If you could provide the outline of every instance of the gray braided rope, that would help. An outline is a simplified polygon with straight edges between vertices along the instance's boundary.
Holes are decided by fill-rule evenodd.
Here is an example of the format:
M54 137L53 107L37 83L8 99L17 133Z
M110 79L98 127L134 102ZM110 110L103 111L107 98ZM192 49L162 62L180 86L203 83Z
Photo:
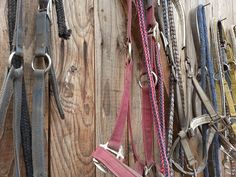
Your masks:
M174 95L175 97L174 92L174 79L173 74L171 74L170 79L170 101L169 108L170 106L169 113L170 111L169 116L168 130L167 147L167 155L170 159L170 153L173 142L173 132L174 116L174 104L175 106ZM171 176L174 176L174 173L172 163L170 163L170 168Z
M180 90L182 104L183 108L183 112L185 113L186 105L185 106L184 92L183 79L181 71L181 62L178 50L178 47L176 33L175 23L173 11L173 5L171 0L167 0L168 2L168 13L169 17L170 31L170 36L172 44L173 53L174 61L175 59L176 69L176 79L178 83Z
M175 103L174 98L175 100L174 87L174 80L175 82L174 76L172 72L172 69L170 69L171 74L170 75L170 83L169 94L170 92L169 101L169 109L168 125L167 144L167 155L169 159L170 157L170 153L173 142L173 133L174 115L174 111ZM168 9L168 5L167 0L163 0L161 1L162 5L164 30L164 34L170 46L170 33L169 26ZM174 172L173 167L171 162L170 165L170 175L173 176L174 176ZM170 55L172 54L168 54ZM170 57L172 56L168 56ZM172 67L171 65L170 67Z

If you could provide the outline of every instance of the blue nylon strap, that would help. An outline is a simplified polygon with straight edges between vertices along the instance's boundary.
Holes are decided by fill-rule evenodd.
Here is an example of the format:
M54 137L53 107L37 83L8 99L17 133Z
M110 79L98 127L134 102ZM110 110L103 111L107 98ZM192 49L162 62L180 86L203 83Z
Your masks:
M200 51L201 51L200 55L201 59L200 63L201 71L201 85L204 90L208 89L207 88L207 75L209 78L210 96L212 100L212 104L217 112L217 98L215 86L214 73L213 63L209 47L208 34L208 33L205 14L205 10L203 5L199 5L197 9L198 27L200 39ZM213 161L214 171L214 176L219 177L220 177L220 170L219 149L219 140L218 135L216 132L212 145L212 153L211 153ZM204 150L203 148L203 153L207 153L205 147L207 140L206 141L207 133L207 126L203 126L203 135L202 137ZM209 173L207 165L204 171L204 175L205 177L209 177ZM203 114L207 111L203 110Z

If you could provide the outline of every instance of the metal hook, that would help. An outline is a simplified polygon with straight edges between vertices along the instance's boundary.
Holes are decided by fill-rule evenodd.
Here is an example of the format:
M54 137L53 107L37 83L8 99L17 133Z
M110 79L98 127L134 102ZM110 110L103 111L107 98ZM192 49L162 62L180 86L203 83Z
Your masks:
M210 2L204 5L203 6L204 8L210 5L211 3Z

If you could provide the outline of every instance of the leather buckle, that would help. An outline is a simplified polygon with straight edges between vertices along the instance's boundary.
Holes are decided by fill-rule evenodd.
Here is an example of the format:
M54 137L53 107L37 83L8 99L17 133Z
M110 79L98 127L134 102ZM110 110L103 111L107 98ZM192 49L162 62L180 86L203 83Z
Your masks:
M220 149L225 155L231 159L233 159L233 158L230 154L230 153L232 150L231 148L228 153L222 145L220 148Z
M99 146L110 152L114 155L115 155L117 159L122 160L124 159L123 152L123 146L120 146L119 150L117 151L114 150L108 147L108 142L104 144L100 144ZM101 163L95 158L93 158L93 161L95 165L101 172L106 173L108 172L108 169Z

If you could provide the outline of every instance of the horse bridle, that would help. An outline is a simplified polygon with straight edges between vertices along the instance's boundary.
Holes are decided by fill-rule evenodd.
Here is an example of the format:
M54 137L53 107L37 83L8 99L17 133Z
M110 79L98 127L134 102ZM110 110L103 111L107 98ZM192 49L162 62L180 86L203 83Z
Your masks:
M208 153L205 154L202 163L200 163L200 166L196 167L196 161L187 142L188 136L192 136L195 129L200 126L204 124L206 124L210 125L209 133L207 137L206 150L208 151L209 148L213 139L215 132L219 133L219 137L222 145L228 153L231 156L235 158L236 151L236 148L225 138L223 133L225 129L227 129L231 132L231 136L233 133L232 128L230 124L230 119L227 118L229 117L222 117L218 115L211 104L211 102L199 84L197 80L194 75L192 65L191 67L191 62L188 57L186 60L186 68L188 80L192 82L192 84L206 110L207 114L194 118L186 128L185 130L181 130L178 135L180 135L178 137L173 144L171 154L171 160L173 164L181 173L189 175L195 176L202 171L203 171L206 165L206 161L207 159ZM190 170L188 171L187 171L179 164L173 159L174 153L178 143L181 143L184 150L185 154ZM224 130L219 130L214 124L218 122L220 122L225 126ZM189 83L188 81L186 82Z
M47 176L44 155L44 106L44 89L45 85L44 76L49 71L49 77L50 85L61 118L64 118L64 113L60 101L58 87L52 61L50 55L50 27L51 23L49 17L51 1L47 0L39 0L39 7L36 19L36 44L35 57L32 62L33 75L35 80L33 92L32 129L32 135L31 132L30 117L28 108L26 92L23 74L24 60L24 54L23 50L24 42L23 6L23 0L12 1L8 0L8 12L9 40L11 52L8 61L8 66L7 73L2 86L2 95L0 99L0 136L3 136L6 115L12 96L13 98L13 139L15 160L14 161L14 171L13 173L14 177L22 177L20 167L20 154L21 146L22 144L26 171L26 176L29 177ZM62 1L58 0L56 3L57 9L58 20L59 36L68 40L72 30L68 30L65 24L64 10ZM46 68L42 68L38 66L39 59L42 63L46 63Z
M35 55L32 61L32 65L34 80L33 92L32 111L32 152L33 158L34 176L47 176L47 172L45 164L44 135L44 109L45 87L45 75L49 72L49 81L51 85L51 89L53 93L59 114L62 119L64 119L64 114L60 100L58 88L54 69L53 65L53 61L51 57L50 43L51 33L51 20L50 22L51 1L47 0L40 0L39 3L39 7L38 12L36 16L36 44Z
M23 145L23 150L24 154L26 153L26 149L31 147L31 145L29 132L24 132L24 128L30 128L28 112L27 102L24 83L23 78L23 67L24 63L23 52L23 40L24 36L23 31L23 9L22 0L18 0L16 6L16 11L15 11L16 16L11 18L11 25L9 24L9 30L14 31L13 35L9 34L10 47L12 51L9 57L8 65L7 74L4 80L2 88L2 96L0 100L0 136L3 136L6 115L12 96L13 98L13 135L14 153L15 157L14 166L15 164L13 175L16 177L21 177L20 164L20 151L22 143ZM26 170L26 171L29 176L32 174L32 163L31 154L29 153L27 159L25 155ZM9 14L14 12L10 11L9 10ZM22 132L22 137L20 136Z

